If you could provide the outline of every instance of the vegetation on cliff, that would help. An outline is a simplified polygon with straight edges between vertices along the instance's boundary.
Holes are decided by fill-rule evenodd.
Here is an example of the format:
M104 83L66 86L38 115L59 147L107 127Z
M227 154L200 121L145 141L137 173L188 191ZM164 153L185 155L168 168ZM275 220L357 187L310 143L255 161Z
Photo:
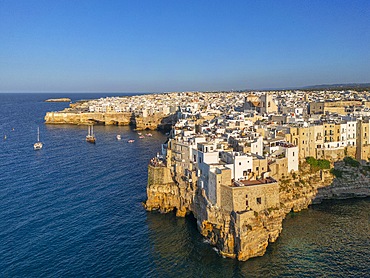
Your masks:
M307 156L306 161L311 167L311 170L315 171L327 169L330 169L330 161L325 159L316 159L313 157L308 157Z

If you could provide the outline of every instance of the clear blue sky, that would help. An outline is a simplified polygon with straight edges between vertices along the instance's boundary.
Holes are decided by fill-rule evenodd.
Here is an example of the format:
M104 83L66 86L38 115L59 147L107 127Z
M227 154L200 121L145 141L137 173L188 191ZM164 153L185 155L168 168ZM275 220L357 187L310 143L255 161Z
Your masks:
M219 90L300 86L327 83L370 82L370 0L326 1L242 0L238 1L140 0L103 0L99 1L89 0L54 1L50 0L0 0L0 91L51 91L150 92L200 90Z

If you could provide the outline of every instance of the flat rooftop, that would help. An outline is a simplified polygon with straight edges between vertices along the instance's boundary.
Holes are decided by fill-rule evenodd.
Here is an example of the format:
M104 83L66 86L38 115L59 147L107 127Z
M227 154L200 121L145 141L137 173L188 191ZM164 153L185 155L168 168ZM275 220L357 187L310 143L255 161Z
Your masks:
M265 178L267 179L251 180L244 180L234 181L233 185L236 187L245 186L251 186L265 184L275 183L277 181L271 178Z

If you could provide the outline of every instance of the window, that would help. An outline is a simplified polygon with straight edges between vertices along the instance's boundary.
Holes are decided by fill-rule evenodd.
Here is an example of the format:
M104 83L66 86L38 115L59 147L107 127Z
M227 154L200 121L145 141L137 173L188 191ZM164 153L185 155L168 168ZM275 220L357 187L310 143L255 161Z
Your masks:
M239 167L241 164L241 162L239 162Z
M293 158L295 154L293 151L292 154Z
M248 172L247 171L243 171L243 176L247 176L248 174Z
M256 171L260 170L259 169L259 167L256 167Z
M248 200L246 200L246 207L250 206L249 205Z
M262 202L261 197L257 197L256 200L257 204L262 204Z

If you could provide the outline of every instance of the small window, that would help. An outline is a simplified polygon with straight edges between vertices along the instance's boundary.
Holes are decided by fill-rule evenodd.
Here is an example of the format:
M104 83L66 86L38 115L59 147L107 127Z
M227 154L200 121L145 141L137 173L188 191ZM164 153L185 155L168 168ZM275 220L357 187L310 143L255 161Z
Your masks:
M246 201L246 207L248 208L249 207L249 203L247 199Z
M239 167L241 164L241 162L239 162Z
M248 194L246 194L246 198L248 198Z
M256 171L260 170L259 169L259 167L256 167Z
M260 197L256 198L257 205L258 204L262 204L262 202L261 197Z

